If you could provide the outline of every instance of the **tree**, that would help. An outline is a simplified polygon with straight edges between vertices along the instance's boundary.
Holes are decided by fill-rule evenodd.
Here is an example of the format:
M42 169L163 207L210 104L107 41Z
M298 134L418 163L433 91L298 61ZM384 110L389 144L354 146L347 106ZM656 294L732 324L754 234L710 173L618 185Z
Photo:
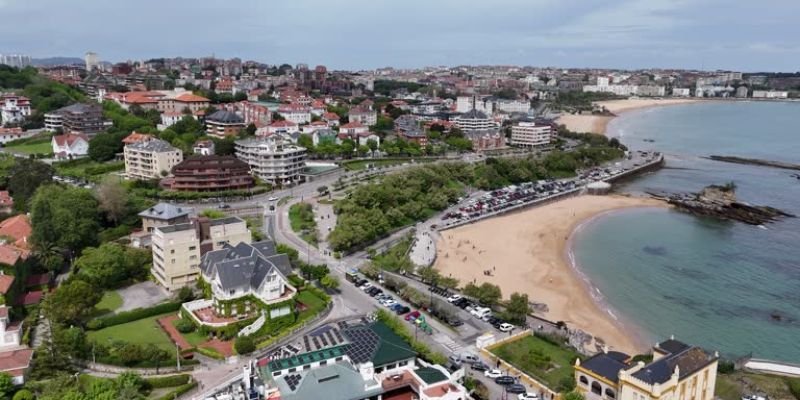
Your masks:
M226 217L225 213L219 210L211 209L206 209L202 211L200 215L207 218L212 219L218 219Z
M303 147L309 150L310 150L314 147L313 144L313 139L311 135L307 134L300 134L298 138L298 140L297 144L301 147Z
M14 384L10 375L4 372L0 374L0 398L5 399L9 398L14 389Z
M512 322L523 324L526 320L527 315L530 309L528 295L515 292L511 294L510 299L506 307L506 310Z
M417 273L423 281L432 285L438 285L441 276L438 270L431 266L422 267L417 269Z
M375 153L373 152L377 151L379 146L377 141L373 139L369 139L368 141L367 139L367 145L371 151L371 152Z
M47 295L43 303L43 310L46 317L55 323L63 323L67 324L80 325L91 315L94 310L94 306L99 302L102 296L102 292L87 282L77 279L72 279L64 283L53 292Z
M97 201L91 192L85 189L52 185L45 185L38 189L31 201L32 242L39 248L45 245L53 244L64 249L69 249L77 252L88 246L93 245L97 242L97 233L99 229L99 217Z
M182 303L188 302L193 300L195 296L193 290L188 286L184 286L179 290L178 294L178 298L181 302Z
M115 133L100 134L96 136L89 141L88 155L91 160L102 162L112 160L115 156L117 154L123 151L123 144L122 139L126 136L126 132L121 132Z
M496 285L486 282L480 285L480 294L478 298L481 303L488 306L492 306L496 304L501 300L502 296L501 289Z
M55 243L51 243L42 243L36 246L36 257L42 266L50 272L59 272L64 265L64 258L63 249L59 248Z
M17 210L27 210L29 201L36 191L40 186L51 182L54 174L54 170L50 165L37 161L29 159L18 159L13 166L9 169L8 188L14 199L14 205Z
M323 185L318 187L317 190L320 195L322 195L328 192L328 187Z
M332 291L334 291L338 289L340 285L340 282L338 278L334 276L329 275L325 275L320 281L321 286L327 290Z
M238 354L248 354L254 351L256 348L254 340L248 336L240 336L236 338L234 344L234 348Z
M30 390L26 389L22 389L15 393L12 399L13 400L35 400L35 396Z
M583 400L585 399L583 395L576 391L571 391L567 393L563 396L563 400Z
M90 247L85 249L80 257L74 261L78 276L85 278L89 282L102 288L112 288L130 280L140 280L147 276L149 269L150 254L146 251L127 247L113 242L107 242L96 248Z
M451 277L443 277L439 279L439 285L443 288L450 289L454 289L458 287L459 282L457 278Z
M95 195L99 204L99 209L105 213L108 220L115 224L128 213L128 197L127 190L121 184L118 178L111 176L107 176L97 187L95 191Z

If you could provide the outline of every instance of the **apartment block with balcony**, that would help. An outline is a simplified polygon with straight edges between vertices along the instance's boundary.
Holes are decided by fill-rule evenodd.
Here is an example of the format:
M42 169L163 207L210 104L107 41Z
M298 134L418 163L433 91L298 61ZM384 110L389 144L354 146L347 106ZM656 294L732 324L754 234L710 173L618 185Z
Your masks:
M166 184L171 190L184 191L211 192L217 191L249 189L255 185L255 181L251 174L249 165L233 156L207 155L209 156L192 156L172 168L172 178L168 178Z
M180 163L183 159L183 155L182 151L172 146L165 141L157 139L129 144L124 147L125 170L127 178L144 180L153 179L158 179L169 173L173 167Z
M253 174L259 178L271 184L280 186L291 185L301 182L301 172L305 167L305 163L307 150L302 147L287 143L281 137L269 137L240 140L235 142L236 148L236 157L249 165Z
M194 284L200 276L200 266L201 256L207 252L221 249L228 245L236 245L240 243L252 243L251 234L244 220L237 217L230 217L220 219L210 220L206 218L196 218L187 223L154 227L151 239L151 246L153 258L152 272L158 282L170 291L175 291L186 285Z
M59 130L69 133L80 133L92 136L104 131L111 124L103 119L102 107L98 104L88 104L78 103L44 114L45 125L45 129L54 131Z
M549 125L536 123L532 120L525 119L520 121L511 127L511 134L510 145L515 146L528 148L539 147L543 147L549 145L552 137L552 127Z
M207 117L205 121L206 129L206 133L210 136L221 138L237 135L242 128L243 130L246 126L244 119L232 111L218 110Z

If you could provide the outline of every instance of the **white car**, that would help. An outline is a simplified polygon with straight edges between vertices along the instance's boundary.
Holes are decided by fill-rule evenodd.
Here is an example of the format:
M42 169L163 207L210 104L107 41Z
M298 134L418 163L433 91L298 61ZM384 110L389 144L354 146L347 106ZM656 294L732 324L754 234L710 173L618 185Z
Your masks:
M391 299L384 301L382 304L386 307L388 308L393 306L398 303L395 300Z
M269 201L273 202L278 200L278 198L273 196L274 197L269 197L268 200Z
M500 370L496 369L491 369L493 370L488 370L484 372L485 377L493 379L497 378L503 375L503 374Z
M457 294L454 294L447 298L447 301L451 303L455 302L461 299L463 297Z
M370 282L366 282L359 288L365 291L369 289L372 286Z
M500 324L498 329L502 332L509 332L514 329L514 326L508 323L504 323Z
M520 393L518 396L518 400L539 400L539 398L538 394L532 393Z

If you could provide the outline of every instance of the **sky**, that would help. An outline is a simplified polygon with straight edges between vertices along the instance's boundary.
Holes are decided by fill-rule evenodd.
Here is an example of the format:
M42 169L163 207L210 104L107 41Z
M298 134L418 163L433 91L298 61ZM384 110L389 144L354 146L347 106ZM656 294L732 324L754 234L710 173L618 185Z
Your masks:
M0 53L23 53L34 57L81 56L89 50L98 53L101 60L112 62L174 56L199 57L212 55L224 58L236 57L268 63L326 65L330 69L370 69L388 66L406 68L439 65L518 65L567 67L723 69L742 71L800 71L800 0L487 0L250 0L0 0Z

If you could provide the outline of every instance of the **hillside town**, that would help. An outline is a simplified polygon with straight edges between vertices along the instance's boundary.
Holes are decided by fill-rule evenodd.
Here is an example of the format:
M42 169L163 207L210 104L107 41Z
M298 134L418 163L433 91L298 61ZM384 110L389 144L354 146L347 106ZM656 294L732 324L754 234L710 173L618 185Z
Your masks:
M744 73L735 71L578 69L501 66L465 66L347 71L303 64L269 64L232 58L157 58L111 63L90 50L81 62L39 65L26 55L0 55L0 332L0 397L18 400L72 398L251 400L262 399L471 399L568 400L714 399L719 385L737 386L730 374L771 373L798 377L800 369L736 358L672 338L632 348L633 334L620 341L550 312L546 302L491 282L498 266L484 266L485 281L448 276L435 267L443 256L435 241L449 234L448 229L577 196L605 196L618 181L662 168L666 159L660 151L629 149L625 142L567 124L569 116L615 117L610 101L793 101L800 96L800 74ZM741 385L740 394L759 400L751 386ZM456 246L481 252L479 243L459 242Z

